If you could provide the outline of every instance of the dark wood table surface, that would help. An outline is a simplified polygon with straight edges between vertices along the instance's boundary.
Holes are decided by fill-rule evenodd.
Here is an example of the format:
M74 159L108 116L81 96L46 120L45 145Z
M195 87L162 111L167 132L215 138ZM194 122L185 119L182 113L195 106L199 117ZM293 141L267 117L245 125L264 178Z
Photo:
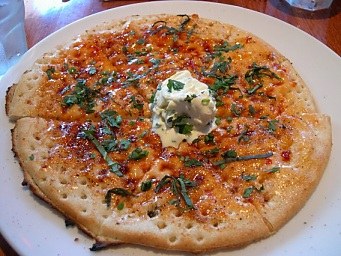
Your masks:
M341 0L334 0L330 8L321 11L313 12L306 11L290 7L284 0L217 0L213 2L239 6L261 12L280 19L295 26L308 33L319 40L330 48L341 57ZM70 23L81 18L100 11L120 6L149 1L132 1L134 0L119 1L115 0L111 1L89 0L61 0L57 1L45 0L25 0L25 22L28 46L30 48L48 35ZM15 252L0 234L0 256L7 255L17 255Z

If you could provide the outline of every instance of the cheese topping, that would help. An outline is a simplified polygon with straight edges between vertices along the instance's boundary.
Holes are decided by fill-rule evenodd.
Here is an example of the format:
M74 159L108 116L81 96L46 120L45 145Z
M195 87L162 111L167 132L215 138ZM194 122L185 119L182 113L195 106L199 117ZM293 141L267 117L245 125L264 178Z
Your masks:
M178 147L180 143L185 140L190 143L200 135L207 134L215 128L216 101L210 94L208 86L192 77L189 71L185 70L178 72L161 83L157 89L152 107L152 121L153 131L157 133L161 139L163 147L173 146Z

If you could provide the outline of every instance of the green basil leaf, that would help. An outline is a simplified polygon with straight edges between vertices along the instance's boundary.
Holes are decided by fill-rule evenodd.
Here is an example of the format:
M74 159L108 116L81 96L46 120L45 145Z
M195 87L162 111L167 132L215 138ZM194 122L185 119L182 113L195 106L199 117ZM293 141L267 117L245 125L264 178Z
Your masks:
M145 192L146 191L150 190L152 186L152 180L148 180L141 183L141 191Z
M274 173L280 171L280 167L273 167L265 172L269 173Z
M254 190L254 187L252 186L247 188L246 188L243 193L242 197L245 198L249 198Z
M144 158L148 156L149 152L147 150L143 150L143 149L139 147L137 148L136 148L132 151L128 157L128 159L139 160Z
M179 91L183 89L185 84L179 81L175 80L169 79L167 85L169 93L170 91L171 93L173 89L174 90Z
M203 163L202 162L198 160L193 158L185 157L183 160L185 166L188 167L194 167L203 166Z
M113 188L108 190L105 196L105 201L107 205L107 207L110 207L111 203L111 198L113 194L118 195L124 197L126 197L132 195L132 193L125 189L121 188Z
M114 127L119 128L122 122L122 117L119 115L118 115L116 111L112 110L106 110L102 112L101 111L100 115L103 121L104 121L111 127L116 128Z

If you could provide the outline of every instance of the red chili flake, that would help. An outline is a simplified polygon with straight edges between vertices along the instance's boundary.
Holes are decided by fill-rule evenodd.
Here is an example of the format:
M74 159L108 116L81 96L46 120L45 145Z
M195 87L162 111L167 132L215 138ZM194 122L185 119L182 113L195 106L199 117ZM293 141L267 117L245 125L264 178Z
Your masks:
M291 151L289 150L285 151L284 150L281 154L283 162L284 161L290 161L290 159Z
M204 176L199 174L198 174L194 177L194 181L196 181L198 183L202 183L204 180Z
M266 160L266 164L268 165L272 164L272 160L268 158Z
M245 41L245 43L249 43L252 42L253 38L249 36L248 36Z

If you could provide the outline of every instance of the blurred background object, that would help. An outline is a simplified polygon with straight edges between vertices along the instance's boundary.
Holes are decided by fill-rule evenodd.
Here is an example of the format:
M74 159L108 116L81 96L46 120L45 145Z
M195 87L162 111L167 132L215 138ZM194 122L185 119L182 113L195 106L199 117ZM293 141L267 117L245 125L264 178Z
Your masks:
M316 11L329 8L331 5L333 1L334 0L286 0L291 6L306 10L311 11Z
M0 75L4 74L12 65L16 63L21 55L27 51L27 47L25 31L24 23L25 15L24 3L23 0L0 0Z

